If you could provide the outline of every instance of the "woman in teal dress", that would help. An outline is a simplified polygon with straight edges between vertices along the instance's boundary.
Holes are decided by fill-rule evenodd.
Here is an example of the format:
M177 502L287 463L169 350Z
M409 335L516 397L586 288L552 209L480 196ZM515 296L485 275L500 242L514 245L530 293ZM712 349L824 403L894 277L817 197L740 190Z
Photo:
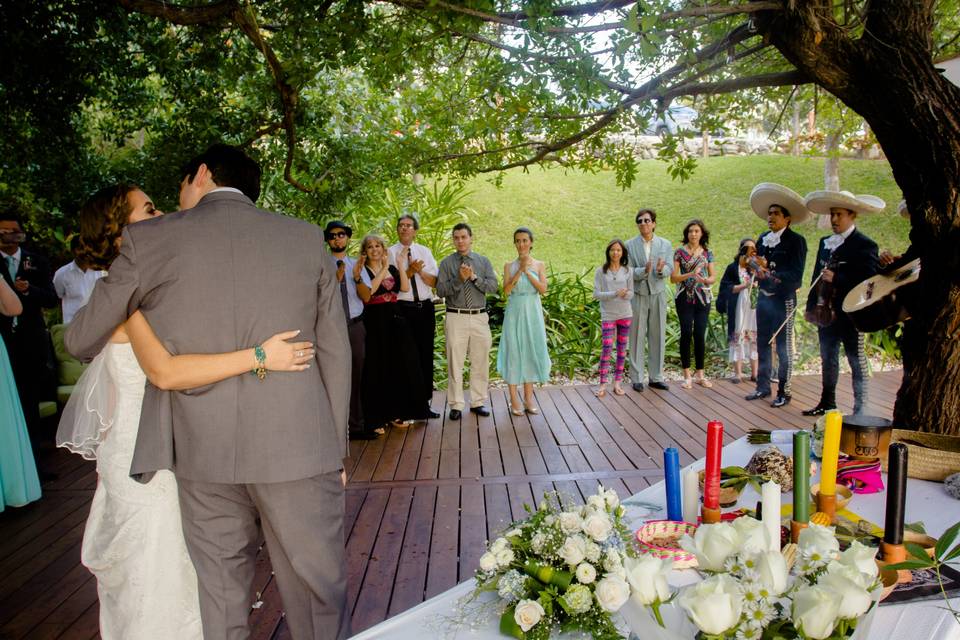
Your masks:
M23 413L4 342L0 338L0 512L7 506L19 507L39 499L41 494L40 484ZM11 316L19 315L22 311L22 303L4 279L0 279L0 314Z
M543 383L549 381L551 362L548 351L544 319L540 296L547 292L547 283L544 263L532 258L530 254L533 243L533 234L528 228L522 227L514 232L514 244L518 253L518 259L505 264L503 286L507 301L497 358L497 371L508 384L511 403L511 411L514 415L535 414L540 411L534 405L533 382ZM523 384L524 398L521 406L518 390L519 384Z

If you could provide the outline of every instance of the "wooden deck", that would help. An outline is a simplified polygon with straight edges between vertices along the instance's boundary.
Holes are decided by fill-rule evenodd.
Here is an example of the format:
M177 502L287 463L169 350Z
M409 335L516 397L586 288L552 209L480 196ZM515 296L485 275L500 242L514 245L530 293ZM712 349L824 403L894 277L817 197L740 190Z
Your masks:
M406 428L394 428L377 441L351 443L346 508L348 594L355 633L371 626L449 588L473 575L485 540L523 513L523 503L532 504L543 492L555 489L581 500L601 483L625 497L662 479L662 449L677 445L683 465L704 455L705 422L716 417L725 423L725 443L741 437L750 427L793 428L811 424L799 412L817 403L820 376L796 377L792 405L777 411L764 402L746 402L743 398L754 386L717 380L713 389L683 390L674 383L668 392L646 391L596 400L589 386L545 387L536 392L542 414L520 418L510 415L504 390L492 392L492 417L479 419L469 412L456 424L444 418ZM50 451L45 463L56 468L60 478L44 486L44 497L37 503L0 514L0 639L85 639L98 638L98 609L95 579L80 563L80 543L97 476L92 464L62 451ZM251 617L255 640L289 638L265 548L260 550ZM875 374L870 383L869 413L890 418L901 372ZM840 405L848 410L852 403L849 375L843 375L837 392ZM443 396L438 393L433 406L443 406Z

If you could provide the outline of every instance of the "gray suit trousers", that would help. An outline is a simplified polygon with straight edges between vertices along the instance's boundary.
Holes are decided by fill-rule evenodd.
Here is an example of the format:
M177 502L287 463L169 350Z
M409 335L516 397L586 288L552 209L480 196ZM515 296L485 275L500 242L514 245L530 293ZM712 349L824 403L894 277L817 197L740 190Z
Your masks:
M635 294L632 300L633 317L629 334L629 344L630 380L634 383L644 383L646 351L649 342L649 364L648 373L650 382L663 382L663 376L667 306L666 291L657 294L643 295Z
M198 574L200 609L205 640L245 640L249 638L248 619L252 601L252 587L259 534L257 523L258 513L285 610L288 627L294 640L324 640L346 638L349 634L349 618L346 608L343 517L344 511L344 493L339 472L330 472L309 478L285 482L253 484L219 484L178 479L180 503L186 546Z

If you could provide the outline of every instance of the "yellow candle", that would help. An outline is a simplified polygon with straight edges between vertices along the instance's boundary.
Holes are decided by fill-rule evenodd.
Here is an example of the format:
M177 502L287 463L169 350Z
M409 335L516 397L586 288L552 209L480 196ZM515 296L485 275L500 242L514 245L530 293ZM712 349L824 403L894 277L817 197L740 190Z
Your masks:
M820 485L820 493L824 495L836 495L836 481L840 440L842 427L842 414L838 411L832 411L826 414Z

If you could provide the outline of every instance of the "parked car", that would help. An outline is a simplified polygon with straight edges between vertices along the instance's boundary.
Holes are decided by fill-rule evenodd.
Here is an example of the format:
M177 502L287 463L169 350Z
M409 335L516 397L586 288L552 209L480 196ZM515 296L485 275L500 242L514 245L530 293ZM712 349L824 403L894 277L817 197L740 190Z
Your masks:
M675 105L669 107L661 114L648 126L647 133L656 135L675 134L680 130L696 132L696 127L694 123L698 115L697 111L691 107L680 105Z

